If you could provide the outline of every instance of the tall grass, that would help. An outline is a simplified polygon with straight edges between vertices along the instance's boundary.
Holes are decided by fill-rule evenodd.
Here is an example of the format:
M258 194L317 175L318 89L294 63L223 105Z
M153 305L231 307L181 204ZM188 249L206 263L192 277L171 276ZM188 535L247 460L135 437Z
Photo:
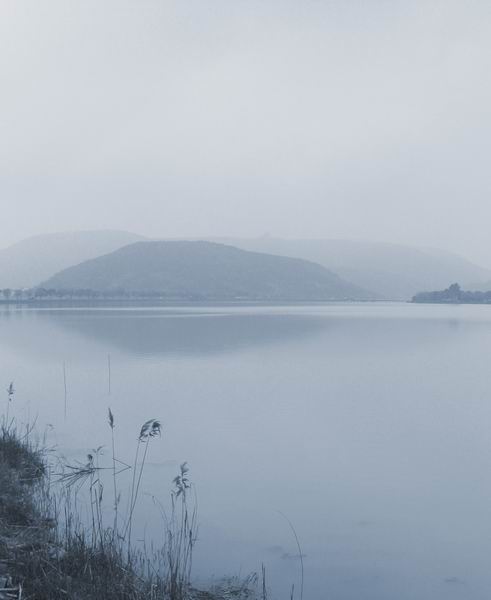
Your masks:
M137 443L134 461L131 490L129 513L123 535L123 540L127 538L128 552L131 553L131 540L134 511L137 503L140 490L142 477L147 457L150 440L161 435L161 425L159 421L151 419L143 424L141 428ZM139 465L138 462L141 446L143 446L143 456Z
M192 496L192 503L189 502L189 494L194 492L188 476L189 470L187 463L181 463L179 474L173 479L174 487L171 493L171 511L168 515L159 499L153 498L159 509L165 526L164 533L164 541L161 553L161 564L165 565L166 579L166 591L170 598L185 598L190 584L191 576L193 551L197 538L198 527L197 522L197 503L196 496Z
M115 571L110 565L115 566L117 572L133 573L134 581L145 581L145 595L151 590L152 598L165 598L171 600L185 599L190 585L192 554L195 539L196 511L190 516L186 494L191 487L187 474L187 467L182 466L174 481L176 487L171 494L171 519L165 523L168 527L163 548L149 556L144 547L133 545L132 536L136 508L141 492L143 476L152 440L161 436L162 428L158 420L152 419L145 421L139 430L132 467L118 458L115 437L116 420L113 412L108 409L108 422L111 432L111 460L109 465L102 464L102 448L98 447L89 454L85 463L64 463L56 476L56 480L65 492L64 501L70 508L65 516L65 526L64 537L77 552L83 552L86 557L93 553L97 555L99 563L106 564L109 573ZM132 476L127 513L123 518L120 514L120 499L122 494L118 485L118 475L132 468ZM75 504L80 501L81 491L86 486L88 495L90 522L88 527L73 519L73 514L80 514L80 507ZM105 492L102 475L105 470L110 472L112 482L111 525L105 519ZM176 498L180 499L180 511L178 519ZM134 598L139 597L133 588ZM143 571L148 575L142 579Z
M84 462L69 462L45 453L32 440L33 427L18 429L10 416L4 415L0 422L0 577L5 564L12 584L11 598L30 600L223 600L231 598L242 600L257 598L267 600L265 571L261 578L254 576L243 581L231 579L207 592L199 592L191 586L193 555L198 534L197 495L190 478L188 463L181 463L167 502L159 498L152 498L162 518L163 534L158 546L149 550L146 544L134 543L132 539L145 470L152 445L162 434L162 424L156 419L146 420L138 430L132 466L119 459L116 435L117 422L114 413L108 409L108 424L110 431L110 456L106 459L100 446L91 451ZM122 512L120 475L132 469L127 510ZM111 483L108 502L105 497L105 482L108 477Z
M10 416L10 406L14 397L15 391L13 382L11 382L8 387L7 390L7 401L5 415L3 419L2 418L3 424L3 425L8 427L9 426Z
M111 462L106 466L101 447L94 449L83 463L69 463L58 459L58 467L49 466L41 451L31 442L32 427L21 432L11 420L7 425L5 415L0 426L0 561L9 559L9 575L22 586L23 598L41 600L71 599L82 600L183 600L193 597L190 583L193 546L195 541L196 511L188 509L187 493L192 488L184 464L174 480L175 489L171 492L169 529L164 537L162 548L149 554L143 546L131 543L131 533L151 441L161 435L161 424L155 419L146 421L141 427L137 439L129 504L125 517L119 515L120 505L119 475L131 467L118 459L114 432L116 424L113 412L109 410L109 424L111 431ZM111 515L107 516L103 475L106 470L110 473L112 481ZM88 503L88 519L83 518L83 505Z

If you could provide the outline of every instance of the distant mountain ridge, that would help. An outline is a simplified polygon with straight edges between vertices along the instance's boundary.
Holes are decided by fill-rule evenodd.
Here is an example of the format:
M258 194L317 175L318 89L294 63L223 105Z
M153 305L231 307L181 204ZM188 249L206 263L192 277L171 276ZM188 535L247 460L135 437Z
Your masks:
M379 299L394 300L409 300L417 293L426 289L440 289L446 287L451 281L461 281L466 285L470 282L477 282L491 279L491 271L475 264L465 258L455 254L437 249L419 248L397 244L330 239L284 239L267 237L246 239L234 238L212 238L223 243L229 243L243 249L285 256L294 256L315 262L331 270L347 281L375 293Z
M112 251L145 238L133 233L115 230L102 230L100 231L84 231L47 234L31 237L0 250L0 289L7 288L29 288L37 285L57 272L63 269Z
M101 292L121 289L130 292L159 292L166 298L177 299L228 300L320 301L371 298L369 293L343 280L338 276L321 266L305 260L245 251L232 246L204 241L143 241L126 246L110 253L63 270L43 283L43 287L58 289L90 289Z
M330 239L307 240L297 239L290 240L268 237L246 239L236 238L209 238L208 241L228 244L246 250L303 259L320 264L354 286L372 292L373 299L408 300L417 293L426 289L444 289L451 281L460 281L468 289L491 289L491 271L483 268L460 256L436 249L418 248L395 244ZM129 232L114 230L48 234L29 238L0 251L0 288L29 288L38 285L60 271L139 241L151 241L146 237Z

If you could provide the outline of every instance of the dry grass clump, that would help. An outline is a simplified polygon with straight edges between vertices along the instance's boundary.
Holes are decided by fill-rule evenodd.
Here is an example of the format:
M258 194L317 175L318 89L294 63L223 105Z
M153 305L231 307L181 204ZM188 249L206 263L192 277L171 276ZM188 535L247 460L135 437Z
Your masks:
M0 524L7 523L17 526L26 526L36 517L35 504L33 497L33 488L45 472L45 468L41 452L36 449L30 442L29 429L21 435L12 423L9 427L4 422L0 427Z
M7 424L4 422L0 427L0 464L21 473L24 479L36 479L43 475L45 471L45 466L43 461L42 452L31 443L30 438L31 429L27 428L24 432L19 432L13 423Z
M38 504L36 498L38 487L45 474L45 468L42 455L31 443L28 430L22 434L16 429L13 422L8 423L3 419L0 429L0 600L25 598L21 581L14 584L15 572L29 563L31 554L36 548L45 547L45 531L51 527L41 514L40 509L42 503Z

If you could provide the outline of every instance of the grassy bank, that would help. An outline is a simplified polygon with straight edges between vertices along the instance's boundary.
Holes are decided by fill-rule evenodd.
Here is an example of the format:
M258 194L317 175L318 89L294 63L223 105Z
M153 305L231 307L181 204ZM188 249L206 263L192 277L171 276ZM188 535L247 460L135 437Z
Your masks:
M165 521L165 534L161 546L150 551L132 543L132 524L148 451L153 438L160 434L160 424L153 420L145 422L140 431L133 465L124 465L118 459L113 445L109 466L101 466L99 450L88 456L86 463L71 465L54 460L52 455L32 442L32 430L19 430L13 421L4 420L0 433L0 600L212 600L266 598L265 586L252 575L246 582L232 581L209 590L196 590L191 584L192 553L196 542L197 520L195 505L190 497L192 489L186 465L182 465L175 479L168 514L162 509L162 517ZM121 495L118 489L118 474L127 469L131 471L132 486L127 509L123 512L120 508ZM110 500L105 499L104 485L100 476L106 469L112 482ZM88 502L90 518L84 522L78 496L83 493ZM109 524L103 507L109 501L112 506ZM109 412L108 426L114 431L114 416Z

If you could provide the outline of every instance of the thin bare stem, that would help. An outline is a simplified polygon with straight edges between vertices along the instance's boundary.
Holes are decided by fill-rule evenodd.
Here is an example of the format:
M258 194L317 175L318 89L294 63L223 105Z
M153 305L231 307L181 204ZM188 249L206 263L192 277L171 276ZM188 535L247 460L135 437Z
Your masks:
M289 524L290 528L293 533L298 549L301 566L301 581L300 596L300 600L303 600L304 578L304 568L303 555L301 547L297 533L292 523L288 517L283 513L281 511L277 511L287 522Z

